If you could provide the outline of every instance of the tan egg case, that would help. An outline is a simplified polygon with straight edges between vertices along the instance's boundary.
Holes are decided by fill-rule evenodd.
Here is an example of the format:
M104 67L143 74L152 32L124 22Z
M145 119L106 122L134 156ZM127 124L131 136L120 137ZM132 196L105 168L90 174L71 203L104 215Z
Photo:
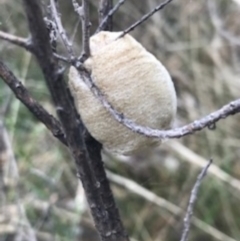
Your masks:
M103 31L90 38L91 57L86 60L84 65L91 73L92 79L116 110L123 114L128 118L133 120L136 124L157 129L165 129L169 127L176 114L176 93L170 75L164 66L138 42L128 34L123 37L117 38L122 32L107 32ZM92 93L86 85L81 79L76 69L71 67L69 73L69 86L75 102L76 107L86 127L94 138L103 144L104 148L112 152L124 155L134 155L152 148L160 143L160 140L149 138L133 132L123 125L117 122L106 109L102 106L100 102Z

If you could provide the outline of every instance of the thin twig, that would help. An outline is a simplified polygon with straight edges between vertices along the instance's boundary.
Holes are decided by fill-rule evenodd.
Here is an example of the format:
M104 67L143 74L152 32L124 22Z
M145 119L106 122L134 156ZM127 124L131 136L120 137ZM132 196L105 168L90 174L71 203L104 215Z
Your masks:
M112 31L113 27L113 22L112 15L108 15L111 10L113 7L113 0L99 0L98 14L99 16L99 26L105 18L107 15L108 16L107 21L105 23L101 30L110 31Z
M30 39L20 37L7 33L0 31L0 39L2 39L15 45L23 48L32 53L33 49L32 43ZM67 63L70 63L71 61L65 57L60 55L56 53L54 53L54 57L57 59Z
M72 45L69 40L66 33L65 29L64 29L62 24L61 19L59 16L59 15L55 2L55 0L50 0L52 15L57 26L57 28L61 37L66 48L71 57L75 56L73 54Z
M115 120L124 125L128 128L134 132L147 136L161 139L180 138L187 135L192 134L197 131L199 131L207 127L213 129L215 123L221 119L225 119L228 115L233 115L240 112L240 99L235 100L224 106L218 110L200 119L193 122L182 127L177 128L168 130L160 130L154 129L147 127L141 126L124 116L124 114L117 111L108 101L101 91L95 84L90 74L86 70L83 75L79 72L83 80L90 89L94 95L101 103L104 107L115 119Z
M17 98L26 106L33 115L49 129L56 138L60 140L63 144L67 145L64 132L63 131L61 125L57 119L56 119L51 115L35 100L32 97L27 90L23 85L8 68L1 60L0 63L0 76L3 80L11 89L14 93Z
M132 31L138 26L147 20L154 14L165 7L166 6L171 2L173 1L171 0L166 0L166 1L160 4L148 13L145 15L140 19L133 24L122 32L122 34L117 38L120 38Z
M24 48L29 51L33 50L32 49L32 44L30 39L20 37L7 33L6 33L2 31L0 31L0 39L2 39L16 45Z
M197 199L198 191L201 183L206 174L208 169L212 162L212 160L210 160L207 165L203 168L201 172L198 176L195 184L191 192L191 194L185 217L184 218L184 227L180 241L186 241L188 240L188 236L191 224L191 219L193 214L193 210L195 203Z
M183 215L184 211L178 206L159 196L142 186L135 182L135 181L120 175L107 171L107 175L109 180L113 183L117 185L122 187L127 190L132 194L134 194L142 198L148 202L157 206L162 210L162 209L166 210L170 213L175 217L179 217ZM192 221L194 226L196 227L205 233L206 233L210 235L215 239L221 241L236 241L236 240L230 237L213 227L197 218L193 216Z
M90 27L91 25L89 17L89 1L87 0L82 0L83 14L83 25L82 29L83 39L83 56L84 54L86 58L90 56L90 48L89 44L90 32Z
M90 28L91 24L89 18L89 4L88 0L82 0L82 6L79 5L76 0L72 0L72 4L74 8L74 10L79 16L81 20L82 30L82 52L78 60L81 63L85 61L90 55L90 48L89 44L90 34ZM78 65L80 64L78 63L77 63Z
M72 61L67 58L63 56L56 53L55 53L53 54L55 58L62 61L66 63L69 63L70 65L71 62Z
M32 52L33 48L32 43L30 39L20 37L7 33L0 31L0 39L2 39L15 45L23 48L30 52ZM54 53L54 57L57 59L67 63L70 63L71 61L65 57L60 55L56 53Z
M115 6L107 12L105 16L103 15L99 20L100 23L96 31L95 30L95 34L103 30L110 30L105 28L109 27L108 26L110 21L112 21L112 16L113 18L114 13L118 12L117 11L120 7L120 6L124 4L125 0L119 0L117 4L115 4ZM101 9L102 8L100 5L100 8L99 12L103 11Z
M79 61L82 62L84 62L90 55L90 48L89 44L90 34L90 28L91 24L89 18L89 1L87 0L82 0L82 11L83 13L81 18L82 22L82 52L80 58L79 56Z

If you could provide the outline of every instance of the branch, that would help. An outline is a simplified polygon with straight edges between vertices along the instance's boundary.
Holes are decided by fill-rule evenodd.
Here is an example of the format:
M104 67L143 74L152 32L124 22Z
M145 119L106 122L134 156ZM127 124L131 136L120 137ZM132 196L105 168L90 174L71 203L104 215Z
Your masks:
M72 44L70 42L66 34L65 28L64 30L61 20L61 17L60 19L59 15L55 2L55 0L50 0L51 11L55 21L57 28L62 39L64 44L67 49L67 50L71 57L72 56L73 56Z
M240 112L240 99L235 100L224 106L218 110L200 119L193 122L182 127L177 128L168 130L160 130L142 126L138 125L130 119L124 116L124 113L119 112L108 102L106 98L101 91L95 84L90 74L85 70L83 75L81 75L82 79L92 92L94 95L111 115L115 118L115 120L122 124L132 131L149 137L160 138L158 139L180 138L187 135L192 134L197 131L199 131L207 127L212 130L215 126L215 123L221 119L225 119L227 116L236 114Z
M89 4L88 0L82 0L82 6L79 5L76 0L72 0L72 3L74 10L79 16L81 20L82 26L82 51L81 55L78 59L81 63L85 61L90 55L90 48L89 44L90 34L90 30L91 24L89 18Z
M45 110L37 101L33 99L27 90L23 85L8 68L0 59L0 76L3 80L11 89L14 93L17 98L23 103L36 118L41 122L52 132L53 136L60 140L63 144L67 145L64 132L63 131L61 125L57 119L56 119Z
M32 46L31 40L26 38L19 37L8 33L6 33L2 31L0 31L0 39L2 39L18 46L22 47L31 52Z
M132 31L138 26L147 20L154 14L160 10L162 9L169 4L172 0L166 0L166 1L160 4L148 13L145 15L140 19L133 24L122 32L122 34L117 38L120 38Z
M177 218L183 215L185 213L184 212L178 205L174 205L174 204L150 191L144 187L140 185L133 180L127 178L111 172L107 170L107 175L109 180L113 183L127 190L132 194L130 195L134 194L146 201L157 206L158 207L162 210L162 209L166 210ZM205 233L211 235L214 240L225 241L238 241L230 237L213 227L202 221L196 217L193 216L192 221L193 225Z
M58 60L63 61L65 63L66 63L70 64L71 62L72 61L67 58L63 56L56 53L53 53L54 57Z
M90 40L90 28L91 24L89 20L89 1L87 0L82 0L83 15L82 16L82 53L80 58L82 62L87 59L90 55L89 38Z
M0 39L4 40L11 43L15 45L23 48L32 53L33 51L33 45L30 39L20 37L7 33L0 31ZM66 57L59 55L55 53L54 52L54 57L57 59L62 61L66 63L70 63L71 61L66 58Z
M71 100L64 78L63 73L59 71L59 67L53 55L47 31L45 27L41 10L38 0L23 0L24 6L28 21L30 31L32 35L32 40L35 46L34 51L36 57L42 70L58 112L59 117L65 132L68 145L76 164L78 176L81 180L84 188L91 212L97 229L103 241L128 241L128 238L121 222L118 211L113 198L106 176L101 158L101 145L89 136L85 143L83 135L86 131Z
M212 160L210 160L207 165L203 168L201 172L198 176L195 184L191 192L191 194L186 214L184 218L184 227L180 241L187 241L188 239L188 234L190 229L192 214L193 216L193 210L195 203L197 199L197 196L200 185L207 172L208 169L212 162Z
M114 12L118 9L118 6L116 10L112 12L113 4L113 1L111 0L100 0L98 12L99 14L99 26L97 30L97 32L102 31L100 30L105 30L112 31L113 25L112 16ZM110 12L111 12L113 13L111 15ZM121 0L119 2L122 2ZM115 5L119 5L119 3L118 4ZM124 2L125 0L123 1Z
M95 33L95 34L103 30L107 30L108 29L108 25L109 21L112 21L112 19L111 19L114 14L115 13L116 13L119 8L123 3L124 5L125 0L119 0L117 4L111 9L110 10L110 11L106 13L105 18L103 15L99 20L99 25ZM102 6L100 4L100 9L101 9ZM99 10L100 13L101 10Z

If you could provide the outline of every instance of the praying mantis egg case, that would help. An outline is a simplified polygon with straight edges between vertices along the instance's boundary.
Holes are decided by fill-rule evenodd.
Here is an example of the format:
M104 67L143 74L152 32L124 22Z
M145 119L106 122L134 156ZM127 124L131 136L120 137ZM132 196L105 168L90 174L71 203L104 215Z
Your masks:
M164 66L138 42L128 34L123 37L117 38L122 32L112 32L102 31L90 38L90 44L91 56L84 62L84 66L91 72L92 79L115 109L139 125L156 129L165 129L169 127L176 114L177 103L175 90L170 75ZM151 149L160 144L160 140L154 138L150 138L133 132L123 125L117 122L111 114L106 110L81 79L75 67L71 67L69 73L69 87L74 99L75 105L86 127L93 137L103 144L104 148L111 152L123 155L134 155Z

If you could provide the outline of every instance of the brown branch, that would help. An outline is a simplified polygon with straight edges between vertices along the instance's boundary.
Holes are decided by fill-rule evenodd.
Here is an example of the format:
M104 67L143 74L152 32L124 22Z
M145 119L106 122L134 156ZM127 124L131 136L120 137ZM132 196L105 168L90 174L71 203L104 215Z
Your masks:
M53 136L60 140L63 144L67 145L64 132L63 131L61 125L57 119L56 119L45 110L37 101L33 99L27 90L23 85L8 68L0 59L0 76L3 80L11 89L14 93L17 98L23 103L36 118L41 122L52 132Z
M95 84L90 74L85 70L84 75L79 72L83 80L92 92L94 95L109 112L115 119L115 120L124 125L132 131L146 136L151 137L162 139L176 138L180 138L187 135L192 134L197 131L199 131L207 127L212 129L216 122L221 119L225 119L228 115L233 115L240 112L240 99L235 100L224 106L218 110L200 119L193 122L182 127L177 128L168 130L160 130L142 126L138 125L130 119L124 116L124 114L117 111L108 101L101 91Z
M171 2L173 1L171 0L166 0L166 1L160 4L148 13L145 15L140 19L133 24L122 32L122 34L118 37L120 38L132 31L138 26L145 22L146 21L154 14L165 7L166 6Z
M111 0L100 0L98 14L99 12L99 26L97 32L103 30L105 30L112 31L113 25L112 16L113 14L118 8L111 14L109 14L113 7L113 1Z
M96 227L103 241L127 241L128 239L120 219L106 176L101 158L101 145L92 138L90 136L85 145L83 133L85 133L85 129L81 121L78 117L77 113L72 102L64 80L63 74L59 71L59 67L53 55L47 31L45 27L41 10L38 0L23 0L23 1L34 46L34 53L42 70L58 112L59 117L65 132L68 145L71 153L76 163L78 175L81 179Z
M20 37L7 33L6 33L2 31L0 31L0 39L2 39L16 45L24 48L29 51L31 51L32 47L32 44L30 39Z
M195 184L193 188L192 189L190 197L189 202L186 213L184 219L184 227L180 241L187 241L191 223L191 219L193 215L193 210L195 203L197 199L198 191L201 183L206 174L208 169L210 166L212 162L212 160L211 159L208 163L202 170L198 176Z

